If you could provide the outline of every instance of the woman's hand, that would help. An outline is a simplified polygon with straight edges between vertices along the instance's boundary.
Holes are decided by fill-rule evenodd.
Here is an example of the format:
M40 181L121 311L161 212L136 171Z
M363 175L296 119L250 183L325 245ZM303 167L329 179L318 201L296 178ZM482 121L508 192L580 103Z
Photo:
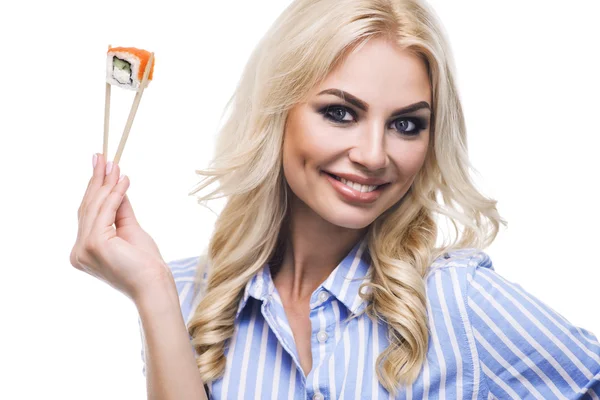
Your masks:
M164 261L155 242L141 227L136 219L130 201L125 193L131 183L126 176L118 183L120 169L118 165L113 165L109 175L105 175L106 163L102 154L97 154L97 163L78 211L78 231L77 238L70 255L70 261L73 266L107 283L127 296L135 302L142 292L161 280L172 277L168 266Z

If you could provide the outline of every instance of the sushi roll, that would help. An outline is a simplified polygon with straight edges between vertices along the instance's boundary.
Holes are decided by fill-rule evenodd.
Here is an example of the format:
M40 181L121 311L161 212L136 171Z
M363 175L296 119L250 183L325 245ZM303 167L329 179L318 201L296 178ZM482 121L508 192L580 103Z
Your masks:
M131 47L110 47L107 53L107 72L106 79L107 83L123 88L137 91L143 78L145 69L151 54L148 51ZM154 65L154 58L147 78L147 85L152 80Z

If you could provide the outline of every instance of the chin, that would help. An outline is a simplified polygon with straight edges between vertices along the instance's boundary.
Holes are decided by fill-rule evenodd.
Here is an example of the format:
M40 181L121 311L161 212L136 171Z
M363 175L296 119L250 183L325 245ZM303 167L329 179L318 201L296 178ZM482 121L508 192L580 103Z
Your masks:
M337 210L328 210L321 216L332 224L343 228L359 230L367 227L376 219L378 215L373 215L372 211L364 210L353 210L350 212L345 212L342 208Z

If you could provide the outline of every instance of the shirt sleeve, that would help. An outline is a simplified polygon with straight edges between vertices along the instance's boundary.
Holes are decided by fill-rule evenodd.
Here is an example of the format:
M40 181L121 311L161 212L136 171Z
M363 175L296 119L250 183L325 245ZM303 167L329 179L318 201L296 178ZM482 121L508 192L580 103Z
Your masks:
M138 325L140 333L141 346L141 350L140 355L141 353L142 367L142 372L145 378L146 372L145 365L146 367L145 350L145 340L141 323L141 319L138 315Z
M176 286L180 303L180 309L185 322L187 323L200 300L207 278L207 272L205 269L201 282L201 286L197 288L197 283L196 274L199 257L189 257L191 258L178 259L167 263L172 273ZM140 332L141 346L142 374L146 377L145 338L140 317L138 316L138 325ZM188 334L191 342L192 337Z
M575 326L552 308L529 293L518 284L505 279L496 272L488 255L480 251L480 259L467 275L467 309L481 372L489 390L494 397L501 399L598 399L600 395L600 343L595 335L583 328Z

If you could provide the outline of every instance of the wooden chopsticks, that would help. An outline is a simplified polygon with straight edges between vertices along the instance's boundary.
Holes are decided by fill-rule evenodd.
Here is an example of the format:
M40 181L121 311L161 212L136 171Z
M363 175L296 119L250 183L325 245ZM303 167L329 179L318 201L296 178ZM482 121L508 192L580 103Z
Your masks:
M153 63L154 54L152 51L145 68L143 78L138 88L121 138L113 163L118 164L124 150L125 145L138 108L145 88L147 85L148 76ZM111 84L107 82L106 84L105 97L104 131L103 148L103 155L107 160L109 129L110 107ZM110 44L108 48L110 51Z

